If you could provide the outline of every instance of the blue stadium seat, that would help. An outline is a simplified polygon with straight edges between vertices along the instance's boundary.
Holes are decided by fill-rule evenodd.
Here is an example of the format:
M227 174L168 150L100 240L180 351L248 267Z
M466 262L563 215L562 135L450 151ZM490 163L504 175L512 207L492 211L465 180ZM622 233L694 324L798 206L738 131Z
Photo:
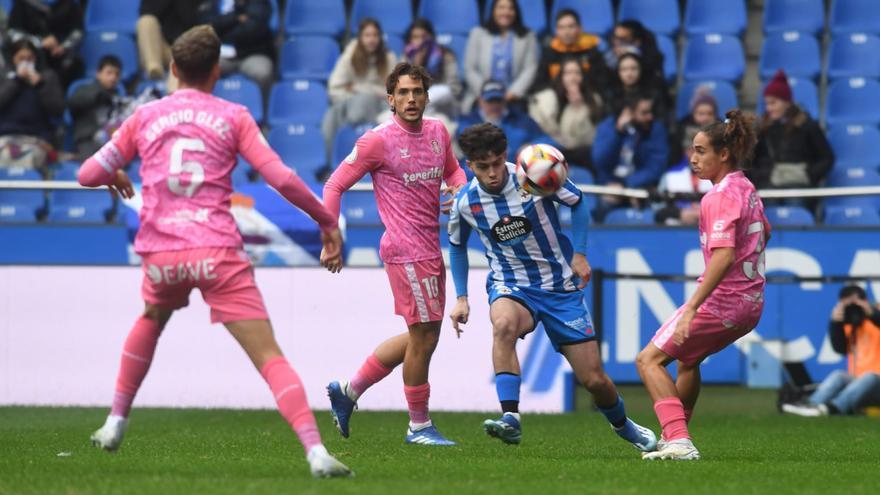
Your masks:
M739 106L736 90L731 83L724 81L691 81L683 84L678 92L676 103L676 120L680 120L686 116L690 111L689 106L694 93L701 87L704 87L711 92L718 102L718 117L722 118L725 112L731 109Z
M297 36L289 39L282 45L279 61L280 65L280 74L283 79L306 79L327 80L340 54L339 46L336 40L327 36Z
M795 31L818 36L824 29L825 23L824 0L764 0L763 24L765 33Z
M684 56L683 73L686 80L725 80L738 84L742 78L745 70L745 56L742 44L738 37L716 34L690 37L685 50Z
M768 80L780 69L784 69L787 76L816 80L821 72L821 62L819 42L812 36L796 32L781 32L769 34L764 40L761 52L759 70L762 80Z
M614 14L611 0L555 0L549 21L552 30L555 34L556 16L559 10L566 8L574 10L579 14L583 30L588 33L596 34L602 36L606 36L611 32L614 25Z
M880 78L880 37L861 33L835 36L829 50L827 75L830 79L858 77Z
M275 128L270 131L268 141L271 147L276 151L287 166L295 169L302 179L309 183L318 183L318 174L326 169L327 162L324 143L321 134L317 127L300 125L289 125Z
M20 167L4 167L0 169L0 181L4 180L29 181L39 181L43 180L43 177L39 171L33 169Z
M402 37L397 35L385 33L384 38L386 49L394 53L399 60L401 58L404 50L405 45L404 41Z
M880 171L875 167L853 165L848 167L834 167L828 176L827 183L829 187L874 186L880 186ZM880 196L875 196L876 200L880 203Z
M684 17L684 27L687 35L695 35L713 33L718 33L742 36L746 27L746 6L744 0L699 0L687 2Z
M278 0L269 0L271 11L269 22L269 28L273 34L277 34L279 28L280 18Z
M466 49L467 40L467 36L457 35L438 34L437 39L438 43L450 49L455 54L456 58L459 77L460 79L464 79L464 57Z
M337 38L341 37L345 30L345 10L343 0L323 0L319 2L312 0L287 0L287 4L284 17L284 30L287 36L306 35L322 35Z
M242 76L233 76L218 81L213 91L214 96L243 105L248 108L254 119L258 123L263 122L263 102L261 90L255 82Z
M89 0L85 10L84 25L86 32L99 32L103 31L124 33L130 35L134 35L139 10L140 0Z
M243 158L239 156L236 166L232 171L231 176L231 180L234 186L250 183L251 181L250 175L252 168Z
M576 166L569 166L569 180L578 185L583 184L595 184L595 180L593 174L587 169L582 167Z
M826 125L831 126L842 124L854 124L877 125L880 121L880 84L876 80L861 78L838 79L831 84L827 93L825 113Z
M32 222L36 221L38 215L42 213L45 209L46 203L45 193L40 190L16 190L2 189L0 192L0 222Z
M0 4L7 15L7 17L12 8L14 1L15 0L0 0Z
M880 226L880 213L877 209L858 206L829 206L825 208L824 223L827 225L850 226Z
M420 0L417 16L426 18L432 22L436 33L467 35L471 29L479 24L479 12L477 0Z
M621 0L618 15L618 20L638 20L647 28L655 33L673 36L678 33L680 26L680 12L678 0Z
M877 153L877 145L880 141L880 130L873 126L851 125L842 125L832 128L828 133L828 139L835 155L835 168L863 167L872 168L880 168L880 153Z
M268 124L273 127L291 124L305 124L315 126L320 126L325 113L328 107L328 99L327 92L323 84L313 81L299 80L297 81L283 81L275 84L270 93L268 111Z
M106 190L64 190L51 193L48 220L53 222L76 223L105 223L114 210L114 201Z
M65 100L69 101L72 94L81 86L95 82L95 78L90 76L73 81L68 87L67 90ZM68 126L72 124L72 116L68 107L66 107L63 116L64 123ZM117 86L117 94L122 96L126 95L125 86L120 82Z
M402 36L413 20L412 0L354 0L351 10L350 31L352 35L356 35L361 18L370 17L376 19L381 26L383 32Z
M802 207L772 206L765 209L765 213L768 220L772 226L811 226L815 225L815 220L809 210Z
M105 55L110 54L116 55L123 64L121 78L124 82L131 80L139 71L138 53L136 45L132 37L124 33L107 31L108 32L87 32L80 46L79 51L85 63L85 74L93 74L97 69L99 60Z
M518 0L518 4L520 8L524 25L535 33L539 38L552 26L548 26L547 12L544 7L544 2L537 0ZM492 7L494 4L494 0L487 0L484 4L483 16L482 17L484 22L490 17ZM585 1L589 2L593 0L580 0L582 4ZM551 19L550 24L555 24Z
M64 161L59 164L53 174L53 180L62 181L76 181L78 172L80 167L80 162L74 161Z
M880 10L876 0L833 0L831 7L829 27L831 32L835 36L841 34L857 32L868 33L880 33Z
M662 35L657 35L656 39L658 47L664 58L663 67L664 76L668 83L673 83L677 77L678 64L677 47L670 37Z
M352 126L346 125L341 127L337 132L333 144L331 161L330 165L334 168L338 166L352 151L358 139L365 133L373 127L373 124L363 124L358 126Z
M611 225L653 225L655 216L653 211L649 208L645 209L627 208L621 208L610 211L605 217L604 224Z
M819 120L820 107L819 102L818 88L812 80L789 77L788 82L791 88L794 101L797 104L811 116L815 120ZM759 97L757 111L759 115L763 115L765 106L763 97ZM763 94L763 89L766 85L766 82L762 87L761 94Z
M347 226L362 227L382 227L383 225L379 216L376 200L372 191L350 191L343 195L341 209L341 213L346 217Z

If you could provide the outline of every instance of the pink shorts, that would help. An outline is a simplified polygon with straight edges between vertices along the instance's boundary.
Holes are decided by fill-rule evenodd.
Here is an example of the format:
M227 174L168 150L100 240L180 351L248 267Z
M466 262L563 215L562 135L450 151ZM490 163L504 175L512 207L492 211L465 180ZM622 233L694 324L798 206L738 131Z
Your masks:
M728 322L724 322L709 312L698 310L691 323L689 336L682 345L676 345L673 340L675 329L684 308L678 308L675 312L660 328L652 339L655 346L668 355L686 364L691 365L699 363L706 357L716 353L750 332L757 326L757 322L739 325Z
M436 258L409 263L385 263L385 269L389 279L395 303L395 314L403 316L407 325L443 320L445 301L445 285L446 271L442 258Z
M268 318L262 297L255 283L252 266L245 252L239 249L215 247L188 250L148 253L143 256L144 277L142 287L142 294L145 301L163 308L175 310L187 306L190 292L196 287L200 290L205 301L211 308L211 321L224 323L245 320L263 320Z

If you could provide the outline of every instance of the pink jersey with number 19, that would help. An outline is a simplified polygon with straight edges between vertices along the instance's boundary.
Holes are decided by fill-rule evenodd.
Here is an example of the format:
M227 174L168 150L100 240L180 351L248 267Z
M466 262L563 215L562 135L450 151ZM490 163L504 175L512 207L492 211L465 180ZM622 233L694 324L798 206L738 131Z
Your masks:
M242 241L229 206L233 190L230 177L239 153L276 189L289 201L304 210L326 231L337 227L336 216L330 214L293 171L285 166L266 141L246 108L194 89L182 89L165 98L142 106L126 120L108 143L84 163L78 178L83 185L92 186L111 184L116 170L122 168L138 154L142 159L141 169L143 204L140 214L141 226L135 241L135 250L139 253L170 251L208 247L241 247Z
M700 240L705 263L708 265L712 250L721 247L734 247L735 263L701 306L726 324L752 326L757 323L763 309L765 260L764 251L766 243L769 239L771 227L764 214L763 205L753 185L740 170L727 175L701 199Z

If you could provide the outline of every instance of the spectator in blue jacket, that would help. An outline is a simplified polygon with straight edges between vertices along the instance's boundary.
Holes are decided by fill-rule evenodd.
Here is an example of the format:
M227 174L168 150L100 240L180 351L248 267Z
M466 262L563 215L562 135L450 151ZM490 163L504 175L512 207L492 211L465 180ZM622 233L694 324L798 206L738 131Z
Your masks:
M558 147L560 146L547 135L533 119L524 111L515 106L509 106L505 98L506 88L504 84L493 80L489 80L483 84L477 106L473 111L459 118L456 138L467 128L473 125L486 122L494 124L503 130L508 139L508 160L515 161L518 152L523 146L534 143L546 143Z
M651 97L643 94L637 94L625 100L623 107L618 114L607 118L600 124L597 130L592 150L592 156L599 184L622 188L654 188L666 169L669 155L668 133L664 125L654 118ZM615 207L628 206L621 197L603 197L599 208L603 213Z

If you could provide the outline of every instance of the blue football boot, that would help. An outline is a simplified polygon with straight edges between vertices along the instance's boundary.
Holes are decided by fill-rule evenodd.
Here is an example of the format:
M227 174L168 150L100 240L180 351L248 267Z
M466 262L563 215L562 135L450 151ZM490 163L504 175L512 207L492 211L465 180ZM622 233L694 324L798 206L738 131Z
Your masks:
M521 441L521 425L519 420L511 413L504 413L500 419L488 419L483 422L483 427L488 435L499 439L506 444L519 444Z
M350 433L349 430L349 422L352 414L357 405L355 401L348 397L344 390L348 383L344 385L338 381L333 381L327 387L327 391L331 406L331 413L335 426L344 438L348 438Z
M413 444L439 446L452 446L457 444L455 442L447 439L431 424L429 426L413 431L408 427L405 439L407 444Z

